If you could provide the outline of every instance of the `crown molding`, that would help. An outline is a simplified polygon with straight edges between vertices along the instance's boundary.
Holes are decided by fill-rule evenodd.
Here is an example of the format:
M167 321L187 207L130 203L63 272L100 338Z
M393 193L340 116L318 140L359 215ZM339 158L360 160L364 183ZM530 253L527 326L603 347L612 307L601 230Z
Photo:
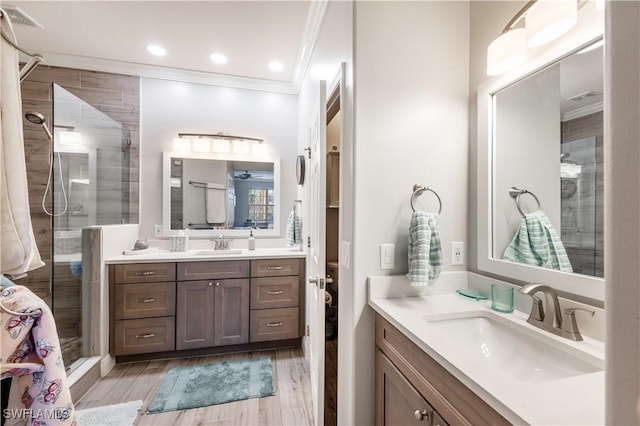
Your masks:
M316 43L325 17L329 2L328 0L316 0L312 2L305 26L301 48L291 84L297 94L298 93L304 80L312 55Z
M45 59L42 65L47 65L79 69L112 73L131 75L142 77L201 84L212 85L244 89L282 93L287 94L298 94L290 82L234 76L183 69L172 68L90 57L70 55L48 52L41 52Z
M100 58L63 54L52 52L41 52L45 59L44 65L130 75L148 78L228 87L242 89L298 95L312 55L328 6L328 0L314 0L311 5L307 18L300 50L291 81L281 81L253 78L158 66Z
M568 121L598 112L603 111L604 107L603 101L602 101L580 108L569 111L563 114L562 121Z

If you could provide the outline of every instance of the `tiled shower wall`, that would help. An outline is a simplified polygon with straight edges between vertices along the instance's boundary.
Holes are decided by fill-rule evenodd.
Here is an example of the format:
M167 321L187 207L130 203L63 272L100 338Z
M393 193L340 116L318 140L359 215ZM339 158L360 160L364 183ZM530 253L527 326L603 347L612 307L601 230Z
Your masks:
M595 176L595 220L591 230L595 236L593 246L580 248L567 247L567 253L575 272L598 277L604 277L604 155L603 143L604 139L603 128L603 112L598 112L562 123L562 142L564 143L586 138L595 137L595 159L596 163Z
M138 223L139 201L139 146L140 86L139 77L65 68L45 66L39 66L21 83L23 112L31 110L42 113L46 117L48 127L53 131L53 109L52 82L57 84L122 124L125 130L129 130L130 136L129 146L122 149L130 151L129 191L126 195L129 203L129 223ZM25 151L31 215L37 245L45 266L29 273L27 277L19 280L19 284L27 286L50 305L52 300L50 290L52 255L51 251L53 234L50 217L44 213L41 204L48 178L49 162L49 143L42 128L23 119ZM79 335L81 308L81 293L77 282L69 282L78 278L70 275L68 263L56 270L56 306L55 315L60 337L70 337ZM51 206L51 191L46 202L47 206Z

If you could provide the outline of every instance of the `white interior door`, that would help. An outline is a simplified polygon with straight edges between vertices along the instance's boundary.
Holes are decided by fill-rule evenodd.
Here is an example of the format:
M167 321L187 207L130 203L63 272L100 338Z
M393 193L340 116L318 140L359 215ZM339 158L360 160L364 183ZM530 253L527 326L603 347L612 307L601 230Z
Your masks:
M325 301L326 253L325 238L326 212L325 208L326 198L326 81L320 81L317 110L311 120L310 139L311 154L310 165L310 236L311 242L309 250L307 294L310 334L309 357L315 424L324 425L325 324Z

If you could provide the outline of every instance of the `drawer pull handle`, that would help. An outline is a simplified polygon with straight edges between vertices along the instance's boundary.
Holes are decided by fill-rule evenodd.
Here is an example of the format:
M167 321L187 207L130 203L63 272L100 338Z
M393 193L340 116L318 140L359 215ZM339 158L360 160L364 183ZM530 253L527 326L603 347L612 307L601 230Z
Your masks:
M156 272L154 271L146 271L142 272L137 272L136 271L135 276L148 276L155 275Z
M285 324L281 323L283 322L279 322L275 323L267 323L266 326L269 327L280 327Z
M155 333L149 333L145 334L137 335L135 337L138 339L146 339L150 338L155 337Z
M417 410L414 411L414 416L418 421L429 420L429 413L426 409L422 410L417 409Z
M283 294L284 291L282 290L279 290L275 291L267 291L266 294L269 295L278 295Z
M151 303L156 301L156 299L154 298L146 298L142 299L137 299L137 302L140 303Z
M283 268L283 266L267 266L267 270L282 270Z

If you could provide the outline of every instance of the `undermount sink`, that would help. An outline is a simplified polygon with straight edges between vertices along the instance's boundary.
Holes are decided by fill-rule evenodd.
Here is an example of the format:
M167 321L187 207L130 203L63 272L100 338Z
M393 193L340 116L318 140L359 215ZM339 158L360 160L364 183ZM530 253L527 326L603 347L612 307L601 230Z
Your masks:
M436 314L423 316L423 319L446 338L453 339L457 348L474 362L479 369L485 369L509 376L518 381L533 383L567 378L602 371L601 362L595 359L590 363L570 353L562 342L549 339L540 332L529 329L527 324L506 319L490 311L475 311L456 314L441 315Z
M197 256L223 256L234 255L243 254L241 249L220 250L208 249L204 250L193 250L193 254Z

